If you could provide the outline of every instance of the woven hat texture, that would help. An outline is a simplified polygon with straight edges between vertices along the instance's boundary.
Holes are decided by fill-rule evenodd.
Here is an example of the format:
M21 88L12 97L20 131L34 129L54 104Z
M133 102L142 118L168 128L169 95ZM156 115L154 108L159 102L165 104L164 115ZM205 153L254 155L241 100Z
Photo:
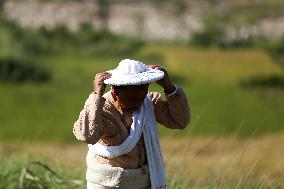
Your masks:
M150 83L154 82L163 78L164 76L164 72L160 70L155 69L151 69L141 62L135 60L125 59L121 61L116 69L111 70L107 71L112 74L111 78L105 80L104 83L107 84L116 86L127 85L138 85Z

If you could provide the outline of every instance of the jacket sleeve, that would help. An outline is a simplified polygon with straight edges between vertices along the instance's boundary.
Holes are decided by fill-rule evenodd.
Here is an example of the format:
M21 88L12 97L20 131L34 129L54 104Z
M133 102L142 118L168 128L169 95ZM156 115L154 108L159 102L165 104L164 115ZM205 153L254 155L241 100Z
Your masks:
M103 131L102 114L103 108L105 101L105 99L101 96L99 96L93 93L91 93L89 97L86 101L84 107L84 109L80 112L78 120L74 123L73 130L75 137L79 140L87 143L94 144L100 139Z
M153 97L152 99L154 106L155 115L158 123L162 124L163 125L168 128L175 129L183 129L189 124L191 116L189 104L186 96L184 92L181 88L178 88L176 92L175 93L170 95L170 96L166 95L166 100L161 100L160 96L162 96L158 93L150 95L150 99L151 97L152 96L159 95L159 97L155 99Z

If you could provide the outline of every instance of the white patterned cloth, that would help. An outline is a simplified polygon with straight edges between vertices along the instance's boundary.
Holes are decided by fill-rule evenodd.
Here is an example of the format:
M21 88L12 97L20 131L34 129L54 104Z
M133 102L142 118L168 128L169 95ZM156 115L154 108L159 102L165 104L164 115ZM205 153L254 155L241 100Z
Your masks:
M149 189L150 187L150 181L148 169L147 167L143 167L136 169L127 169L119 167L114 167L110 165L106 164L102 164L94 162L92 158L92 154L88 154L87 159L87 164L88 166L86 175L87 179L87 189L108 189L112 188L135 189Z
M131 127L130 134L126 140L120 145L116 146L105 146L99 143L93 145L89 145L89 152L92 152L103 157L112 158L120 156L127 153L133 149L137 143L143 132L143 134L147 157L148 167L150 175L151 185L151 189L162 188L167 188L166 183L166 177L160 145L157 128L156 120L154 112L154 108L152 102L148 96L144 99L144 102L140 108L132 114L133 121Z

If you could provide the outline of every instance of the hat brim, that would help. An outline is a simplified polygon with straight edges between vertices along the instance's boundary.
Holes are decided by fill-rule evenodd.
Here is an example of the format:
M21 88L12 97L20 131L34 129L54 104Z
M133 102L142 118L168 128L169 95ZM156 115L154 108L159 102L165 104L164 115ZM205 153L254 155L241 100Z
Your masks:
M150 83L157 81L163 78L164 76L164 72L160 70L153 69L149 69L148 71L140 73L127 75L115 74L115 71L113 70L107 71L113 74L111 77L111 78L105 80L104 83L110 85L118 86L129 85L138 85Z

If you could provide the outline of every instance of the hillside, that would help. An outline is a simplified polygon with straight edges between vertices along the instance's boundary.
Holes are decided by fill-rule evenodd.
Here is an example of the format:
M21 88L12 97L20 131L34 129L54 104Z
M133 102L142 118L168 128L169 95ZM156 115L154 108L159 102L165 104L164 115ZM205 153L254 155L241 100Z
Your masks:
M113 1L109 0L103 5L99 5L90 1L83 1L67 0L53 1L11 0L7 0L4 7L4 15L10 19L14 20L25 26L30 26L38 28L43 26L49 28L59 24L66 25L73 30L78 29L79 25L83 23L91 23L94 27L99 29L106 28L114 33L125 34L152 40L189 40L193 33L205 30L207 23L207 18L213 19L216 25L222 26L228 39L242 38L250 36L281 37L284 33L284 14L283 16L284 5L283 1L278 0L270 1L243 0L237 1L212 1L204 0L196 2L184 0L180 0L175 3L167 0L162 3L158 0L154 1Z

